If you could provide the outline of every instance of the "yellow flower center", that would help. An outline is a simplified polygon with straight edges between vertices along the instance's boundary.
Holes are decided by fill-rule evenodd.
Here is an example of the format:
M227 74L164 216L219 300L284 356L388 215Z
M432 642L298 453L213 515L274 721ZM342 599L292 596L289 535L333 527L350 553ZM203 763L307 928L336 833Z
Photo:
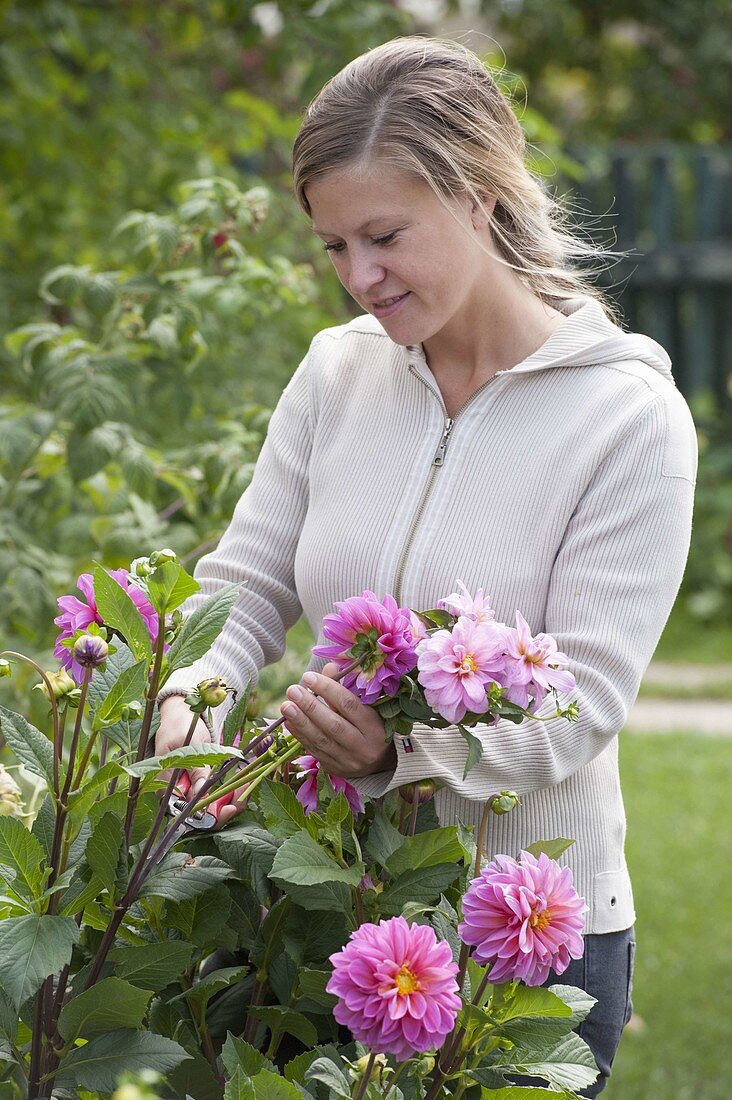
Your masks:
M460 674L469 674L475 672L477 667L476 663L470 654L462 659L460 666Z
M394 979L397 989L398 995L407 995L420 989L420 982L405 963L397 973Z
M551 924L552 915L550 909L546 909L540 912L533 911L529 919L530 926L538 931L542 930Z

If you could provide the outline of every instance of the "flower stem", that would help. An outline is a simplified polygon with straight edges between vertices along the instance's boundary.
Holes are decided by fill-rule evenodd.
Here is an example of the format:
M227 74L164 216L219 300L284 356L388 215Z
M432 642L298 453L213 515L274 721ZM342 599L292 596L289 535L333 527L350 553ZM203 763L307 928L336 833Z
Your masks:
M416 830L419 806L419 802L416 790L414 793L414 798L411 809L408 833L408 836L413 837Z
M375 1061L376 1056L375 1052L371 1051L367 1063L357 1090L354 1096L353 1100L362 1100L368 1086Z
M63 731L60 723L57 703L51 683L43 669L34 661L23 654L13 651L1 651L0 658L10 657L30 665L42 678L46 686L50 703L52 709L54 754L53 755L53 789L54 801L58 802L60 787L59 769L62 751L62 743Z
M146 704L141 725L135 762L142 760L146 753L150 730L154 713L164 654L165 638L165 618L164 613L158 612L158 630L152 674L146 692ZM124 835L127 848L129 847L139 793L140 782L139 778L133 778L129 785L127 805L124 826Z

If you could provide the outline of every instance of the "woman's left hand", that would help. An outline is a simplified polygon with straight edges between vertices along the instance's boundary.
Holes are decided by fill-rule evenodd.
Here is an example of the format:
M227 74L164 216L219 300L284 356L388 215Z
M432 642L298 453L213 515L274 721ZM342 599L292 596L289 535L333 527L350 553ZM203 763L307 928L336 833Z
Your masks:
M365 705L349 690L332 678L339 670L335 663L328 663L321 674L309 672L303 676L302 685L293 685L286 691L287 699L280 708L289 732L302 744L304 749L318 759L327 773L345 778L357 777L384 771L394 771L397 762L395 746L386 743L383 721L375 710Z

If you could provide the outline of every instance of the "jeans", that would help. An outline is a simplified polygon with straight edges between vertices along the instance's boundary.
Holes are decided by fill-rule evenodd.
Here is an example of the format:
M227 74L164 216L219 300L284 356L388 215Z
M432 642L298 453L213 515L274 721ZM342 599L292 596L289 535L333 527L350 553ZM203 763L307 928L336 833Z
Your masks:
M559 977L552 971L544 985L561 984L580 987L598 1001L576 1031L589 1046L598 1066L600 1075L594 1084L578 1094L583 1097L595 1098L604 1090L610 1076L612 1064L619 1045L623 1029L632 1015L631 991L635 946L634 927L620 932L584 936L585 948L583 958L573 961ZM542 1079L524 1077L515 1081L523 1085L547 1085Z

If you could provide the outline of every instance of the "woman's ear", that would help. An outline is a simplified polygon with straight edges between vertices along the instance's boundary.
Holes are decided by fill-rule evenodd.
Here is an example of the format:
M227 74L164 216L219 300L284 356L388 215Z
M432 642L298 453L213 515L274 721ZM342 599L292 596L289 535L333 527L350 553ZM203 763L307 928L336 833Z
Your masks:
M471 202L471 219L473 227L477 230L485 228L489 223L497 201L496 197L491 195L486 192L478 192L475 199Z

